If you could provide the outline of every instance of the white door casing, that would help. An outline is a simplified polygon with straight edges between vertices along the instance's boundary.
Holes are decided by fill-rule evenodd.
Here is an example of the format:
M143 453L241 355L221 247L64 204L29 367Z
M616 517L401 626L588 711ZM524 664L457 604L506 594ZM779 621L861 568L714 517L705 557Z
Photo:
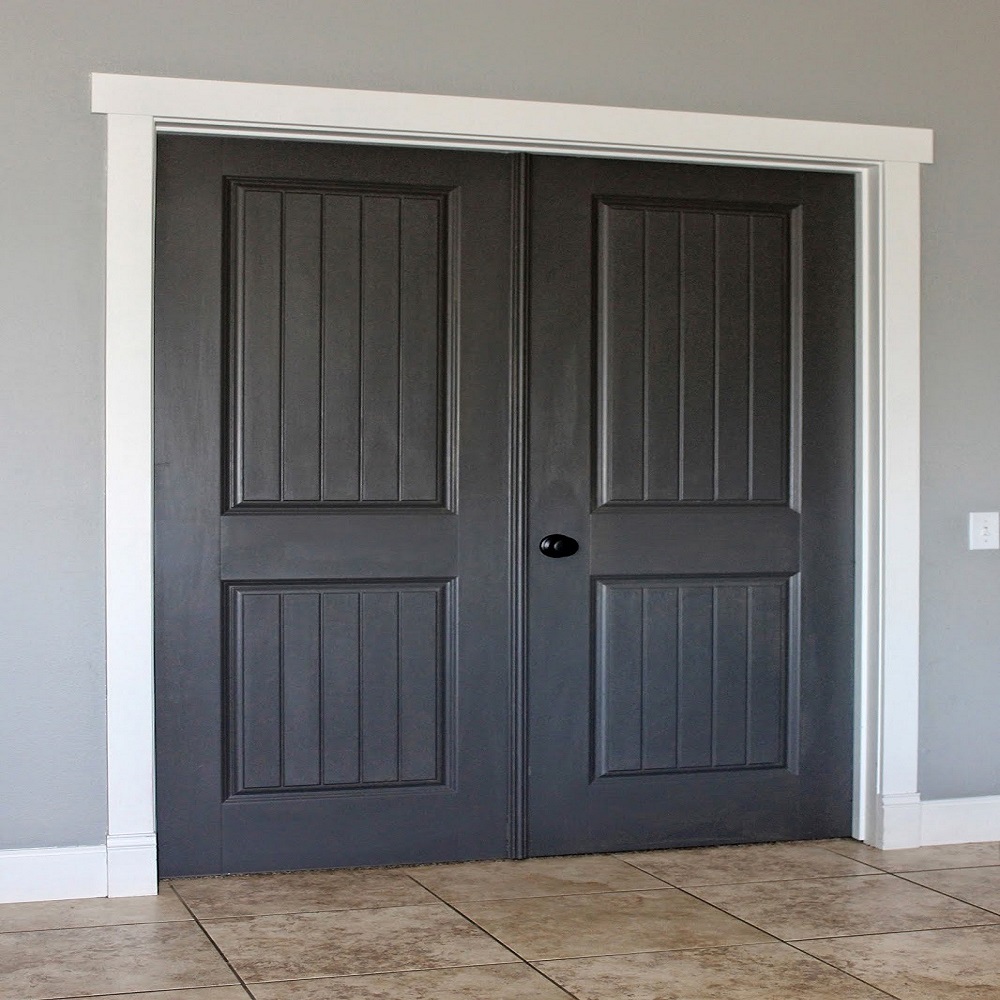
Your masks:
M920 844L920 804L917 792L919 549L920 164L933 159L930 130L653 110L103 74L92 75L92 111L107 115L106 453L107 732L108 740L108 895L115 896L156 893L152 605L152 333L155 140L158 131L602 156L849 172L857 184L856 654L854 835L881 848Z

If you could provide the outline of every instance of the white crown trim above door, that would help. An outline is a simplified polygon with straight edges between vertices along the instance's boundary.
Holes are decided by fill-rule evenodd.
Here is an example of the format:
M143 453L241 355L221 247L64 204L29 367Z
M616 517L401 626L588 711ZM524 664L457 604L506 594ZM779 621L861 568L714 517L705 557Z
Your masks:
M920 234L919 164L932 160L932 132L921 129L620 108L181 79L93 74L92 111L107 115L106 470L107 693L109 844L142 844L142 851L127 851L127 871L111 871L117 851L108 854L109 895L156 893L153 691L152 516L152 327L155 140L158 131L589 155L839 171L855 175L857 186L856 665L854 833L859 838L882 847L918 846L919 832L886 816L884 806L917 797L919 554L919 433Z

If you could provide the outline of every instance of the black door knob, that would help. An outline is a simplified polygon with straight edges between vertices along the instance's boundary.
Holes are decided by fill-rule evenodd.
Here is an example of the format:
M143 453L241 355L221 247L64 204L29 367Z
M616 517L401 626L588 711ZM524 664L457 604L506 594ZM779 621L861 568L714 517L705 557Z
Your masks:
M579 549L579 545L576 540L568 536L560 534L551 534L542 538L539 544L540 551L545 555L552 558L561 558L574 555Z

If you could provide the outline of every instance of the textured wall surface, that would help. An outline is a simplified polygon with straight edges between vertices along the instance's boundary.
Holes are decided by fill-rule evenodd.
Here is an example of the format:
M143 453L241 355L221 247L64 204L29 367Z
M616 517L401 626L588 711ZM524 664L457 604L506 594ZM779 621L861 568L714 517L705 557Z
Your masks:
M5 503L0 535L0 848L97 843L105 833L102 514L103 120L89 114L89 72L97 71L441 93L932 127L937 134L937 163L924 171L923 560L921 791L929 798L1000 793L994 705L1000 702L1000 554L964 550L966 511L1000 508L1000 442L995 372L1000 368L1000 187L995 180L1000 147L1000 4L988 0L491 0L0 0L0 165L0 455Z

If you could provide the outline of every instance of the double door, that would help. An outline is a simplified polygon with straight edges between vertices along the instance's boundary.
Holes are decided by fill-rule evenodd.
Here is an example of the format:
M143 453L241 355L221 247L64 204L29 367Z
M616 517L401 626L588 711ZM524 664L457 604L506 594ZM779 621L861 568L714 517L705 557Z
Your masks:
M158 154L155 401L157 795L161 873L169 875L439 861L843 835L850 831L853 661L853 186L840 175L627 161L215 138L161 137Z

